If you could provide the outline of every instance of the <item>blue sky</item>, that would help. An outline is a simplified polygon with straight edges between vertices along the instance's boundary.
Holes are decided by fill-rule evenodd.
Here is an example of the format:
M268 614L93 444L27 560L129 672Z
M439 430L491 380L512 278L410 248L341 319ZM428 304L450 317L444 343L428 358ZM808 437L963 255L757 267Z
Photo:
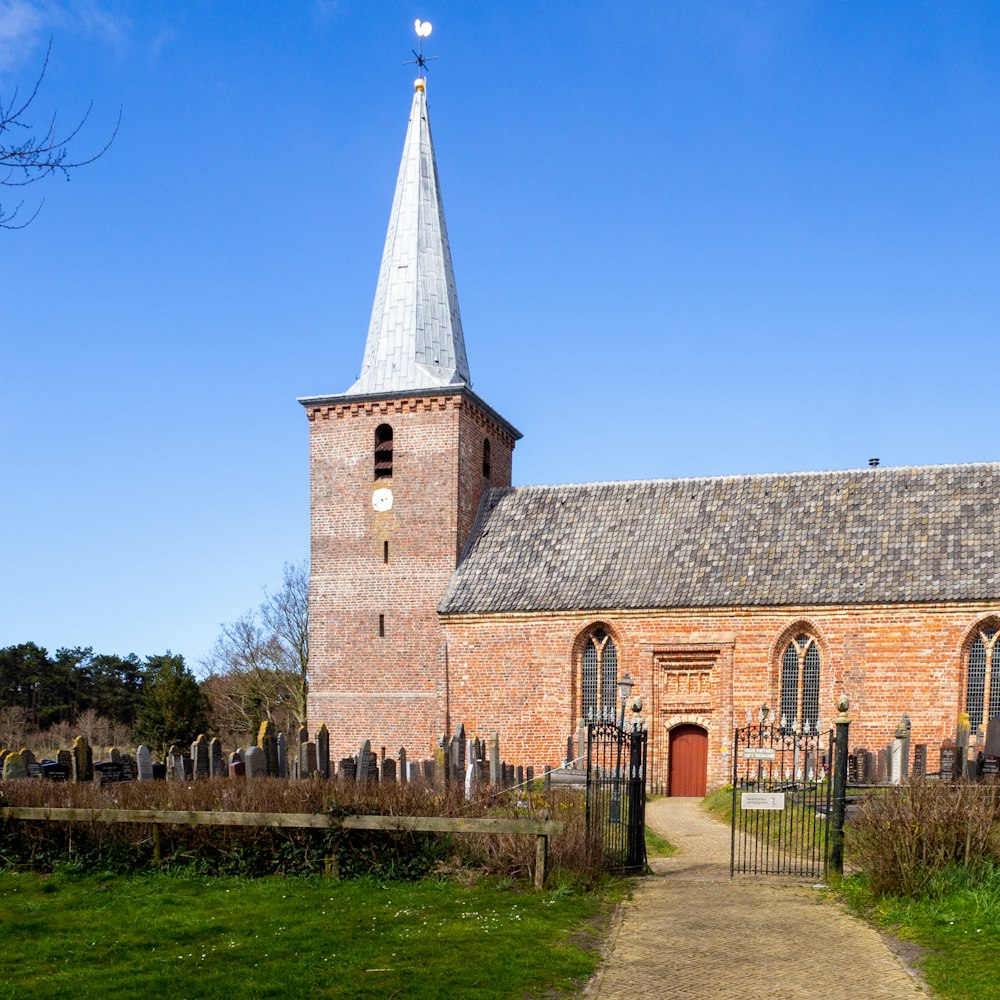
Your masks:
M46 203L28 229L0 233L0 566L0 644L91 645L103 652L180 652L196 665L219 630L280 581L282 563L308 555L307 423L296 396L344 391L357 375L412 90L413 19L433 22L428 98L475 391L525 433L514 456L516 484L855 468L877 455L886 466L998 460L995 368L1000 300L1000 5L992 2L447 2L286 2L0 0L0 96L33 82L51 34L54 51L34 116L72 123L94 102L77 150L99 149L123 107L118 139L99 163L24 191L28 209Z

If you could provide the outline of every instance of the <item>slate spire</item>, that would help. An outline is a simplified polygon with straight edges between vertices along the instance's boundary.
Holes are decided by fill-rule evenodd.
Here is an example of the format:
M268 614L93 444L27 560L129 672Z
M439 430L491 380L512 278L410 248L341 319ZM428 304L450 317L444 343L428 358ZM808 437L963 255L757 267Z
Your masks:
M471 384L427 108L425 79L417 78L380 269L360 377L345 394L371 394Z

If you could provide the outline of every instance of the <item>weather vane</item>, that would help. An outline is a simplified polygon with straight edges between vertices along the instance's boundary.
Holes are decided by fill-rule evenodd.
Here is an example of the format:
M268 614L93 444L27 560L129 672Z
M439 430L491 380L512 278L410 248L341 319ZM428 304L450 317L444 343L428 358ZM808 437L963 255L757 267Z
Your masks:
M422 53L422 47L423 39L429 36L432 30L432 23L418 19L414 21L414 26L418 39L418 50L413 52L415 60L408 61L403 64L416 64L420 73L426 73L426 62L437 58L436 56L424 57Z

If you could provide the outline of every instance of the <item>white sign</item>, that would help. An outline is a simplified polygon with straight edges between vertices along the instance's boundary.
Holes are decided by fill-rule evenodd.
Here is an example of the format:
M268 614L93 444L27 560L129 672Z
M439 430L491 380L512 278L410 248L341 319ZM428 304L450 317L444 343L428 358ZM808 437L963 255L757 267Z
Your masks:
M741 808L746 811L755 810L785 810L785 793L743 792L741 796Z
M743 753L744 759L755 760L762 760L771 761L776 759L776 748L751 748L744 748Z

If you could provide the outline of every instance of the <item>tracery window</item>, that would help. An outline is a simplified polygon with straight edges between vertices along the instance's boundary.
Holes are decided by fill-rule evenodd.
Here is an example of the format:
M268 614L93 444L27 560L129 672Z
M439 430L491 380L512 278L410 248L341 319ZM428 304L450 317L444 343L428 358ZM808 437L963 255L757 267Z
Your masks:
M780 714L784 726L791 727L796 724L815 730L819 717L820 652L816 638L805 631L796 635L785 648L781 657Z
M614 717L617 702L618 666L617 650L613 639L604 627L597 625L587 637L581 655L581 713L583 718Z
M975 638L969 649L967 659L965 710L969 716L971 729L974 733L988 719L1000 714L1000 634L994 621L979 626L975 631Z

